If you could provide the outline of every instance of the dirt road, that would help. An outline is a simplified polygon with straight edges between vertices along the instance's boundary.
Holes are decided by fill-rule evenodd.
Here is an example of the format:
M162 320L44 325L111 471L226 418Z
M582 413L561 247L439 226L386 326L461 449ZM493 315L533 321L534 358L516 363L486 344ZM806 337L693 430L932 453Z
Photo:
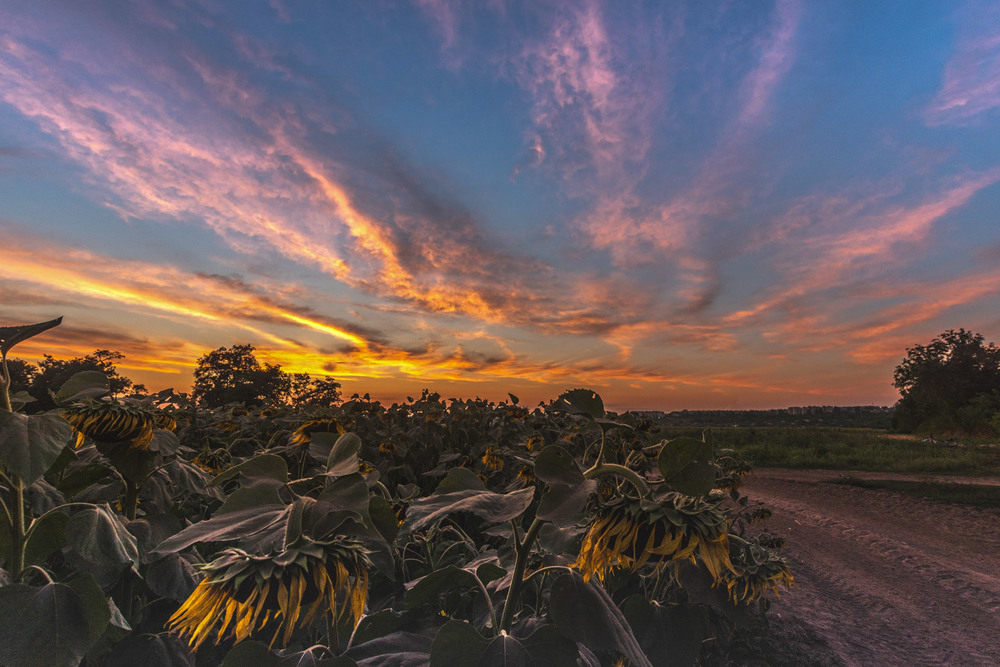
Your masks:
M970 508L927 501L894 493L822 482L844 473L769 469L757 469L745 482L743 489L750 498L762 500L775 510L767 528L789 541L783 553L788 557L797 584L772 606L771 614L777 624L785 622L820 636L845 665L1000 665L1000 510ZM893 478L922 479L897 475Z

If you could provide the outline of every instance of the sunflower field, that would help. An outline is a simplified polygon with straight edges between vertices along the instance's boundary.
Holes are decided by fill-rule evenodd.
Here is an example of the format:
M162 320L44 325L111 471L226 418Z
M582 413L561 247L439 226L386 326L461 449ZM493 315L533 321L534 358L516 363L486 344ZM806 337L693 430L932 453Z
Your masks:
M749 467L726 451L715 451L710 435L663 440L644 419L606 412L600 395L577 388L532 409L510 401L445 400L431 391L390 407L357 395L336 407L248 409L240 404L209 410L172 391L114 401L102 373L80 372L55 393L56 410L30 415L21 412L23 396L9 396L5 370L0 400L0 665L260 665L269 666L690 665L708 662L725 637L761 617L773 595L793 581L776 539L748 526L769 514L737 489ZM3 359L14 345L59 323L0 328Z

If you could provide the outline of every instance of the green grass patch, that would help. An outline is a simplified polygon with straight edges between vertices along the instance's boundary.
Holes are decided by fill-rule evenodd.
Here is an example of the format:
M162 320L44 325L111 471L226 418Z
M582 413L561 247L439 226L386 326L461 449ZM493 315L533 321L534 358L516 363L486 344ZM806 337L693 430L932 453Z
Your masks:
M870 489L882 489L940 502L992 508L1000 508L1000 487L984 485L914 481L882 480L861 479L856 477L846 476L830 482Z
M716 447L734 449L757 466L886 472L930 473L981 476L1000 476L1000 448L966 444L960 447L948 447L941 444L904 439L879 429L808 426L804 427L717 427L711 429ZM661 436L668 439L684 436L701 437L702 429L683 427L665 427L660 429Z

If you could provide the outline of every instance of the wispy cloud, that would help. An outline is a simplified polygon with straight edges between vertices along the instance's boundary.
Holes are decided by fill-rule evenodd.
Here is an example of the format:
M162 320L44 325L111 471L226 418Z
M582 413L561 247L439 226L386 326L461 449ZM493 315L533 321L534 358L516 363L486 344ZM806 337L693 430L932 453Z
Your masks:
M958 21L954 53L945 67L940 89L926 112L926 120L930 125L965 124L972 122L980 115L1000 107L1000 15L997 11L995 2L972 0L964 3L956 13Z

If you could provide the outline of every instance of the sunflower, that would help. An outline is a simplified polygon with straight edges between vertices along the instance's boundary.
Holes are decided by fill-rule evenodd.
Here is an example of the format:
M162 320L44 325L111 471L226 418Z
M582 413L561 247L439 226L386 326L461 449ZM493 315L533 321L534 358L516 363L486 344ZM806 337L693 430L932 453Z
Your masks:
M291 549L276 555L252 555L235 548L225 549L215 560L201 567L207 574L193 592L168 621L168 628L187 638L193 651L209 640L218 624L213 642L217 644L225 638L234 638L236 643L271 632L270 647L280 638L281 646L287 646L296 628L308 628L318 616L329 614L335 623L347 614L356 628L366 604L370 562L367 551L356 541L341 538L326 544L312 543L301 549Z
M178 424L174 417L169 413L161 411L157 411L153 416L154 424L156 428L164 429L171 432L176 431Z
M699 499L669 492L660 502L644 500L627 499L616 505L604 507L597 515L584 539L574 567L581 572L586 581L596 574L601 581L610 569L621 566L636 571L648 562L679 561L685 559L701 559L716 581L720 581L724 572L733 570L729 555L726 517L718 506Z
M528 451L534 451L541 448L544 444L544 438L540 435L536 435L531 436L528 440L525 445Z
M524 421L529 415L528 409L520 406L510 406L506 408L505 413L507 418L516 421Z
M291 435L290 444L294 446L298 446L307 447L311 441L312 433L323 432L343 434L347 432L337 419L322 419L320 420L310 420L300 425Z
M504 466L504 461L497 453L496 455L494 448L488 447L481 460L487 470L494 471L502 470Z
M533 484L537 481L534 473L533 466L529 465L522 465L517 475L517 479L521 480L527 484Z
M767 549L755 539L749 541L734 537L731 541L731 558L736 570L725 572L723 577L729 596L734 603L749 604L764 597L767 590L771 590L776 596L780 596L779 585L783 585L787 589L795 583L787 563L786 559Z
M65 417L77 432L76 447L82 446L87 436L99 443L106 444L124 442L129 442L131 447L137 449L145 449L151 441L155 424L153 415L141 409L117 403L98 402L86 406L70 408L65 412Z
M390 457L394 455L396 451L396 444L391 440L385 440L379 444L379 449L380 453L386 456Z

